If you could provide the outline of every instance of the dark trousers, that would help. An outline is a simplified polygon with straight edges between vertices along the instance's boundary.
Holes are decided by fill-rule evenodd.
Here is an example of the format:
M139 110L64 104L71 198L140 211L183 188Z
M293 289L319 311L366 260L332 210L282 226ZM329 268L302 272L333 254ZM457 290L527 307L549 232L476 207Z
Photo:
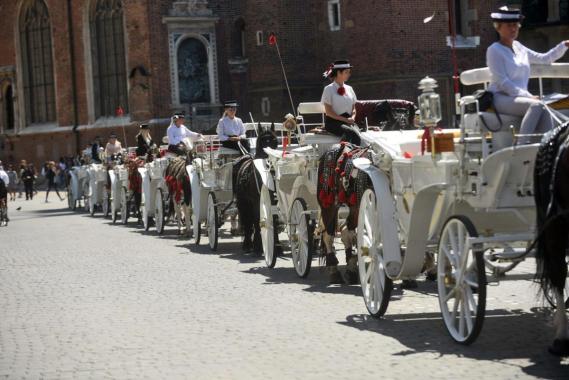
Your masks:
M239 143L241 143L241 146L248 152L250 152L250 145L248 140L247 139L243 139L238 142L239 141L232 141L228 140L224 141L221 142L222 146L228 148L236 150L240 152L241 154L241 150L239 147Z
M61 196L58 191L57 185L56 183L52 181L48 181L48 185L46 195L46 201L47 201L50 190L54 189L56 193L59 198L61 199Z
M362 145L361 144L361 139L358 126L354 124L355 125L347 125L340 121L327 116L326 115L325 122L325 130L339 137L343 140L358 146ZM351 115L345 113L339 116L350 117Z
M29 200L33 199L33 181L24 181L25 192L26 196L26 200L31 199Z

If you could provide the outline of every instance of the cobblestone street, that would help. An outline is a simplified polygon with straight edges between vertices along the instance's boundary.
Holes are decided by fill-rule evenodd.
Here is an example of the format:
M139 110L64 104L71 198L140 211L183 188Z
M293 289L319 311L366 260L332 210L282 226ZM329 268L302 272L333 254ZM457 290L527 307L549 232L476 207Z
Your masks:
M481 335L472 346L456 345L447 334L440 316L435 283L420 280L418 289L402 291L397 283L386 317L380 321L369 317L358 286L329 286L323 273L314 267L307 279L297 278L288 255L278 259L275 269L267 269L261 257L240 253L239 239L229 237L227 224L220 239L218 252L211 253L205 237L198 248L188 239L179 237L174 225L168 225L163 236L144 231L132 221L128 226L112 225L110 219L67 210L67 202L61 202L53 195L51 203L43 203L44 194L40 193L34 201L19 200L10 204L11 225L0 229L0 379L104 378L297 379L458 379L569 378L569 359L561 360L546 353L553 336L549 313L543 309L532 279L535 263L531 259L518 267L498 286L488 286L487 316Z

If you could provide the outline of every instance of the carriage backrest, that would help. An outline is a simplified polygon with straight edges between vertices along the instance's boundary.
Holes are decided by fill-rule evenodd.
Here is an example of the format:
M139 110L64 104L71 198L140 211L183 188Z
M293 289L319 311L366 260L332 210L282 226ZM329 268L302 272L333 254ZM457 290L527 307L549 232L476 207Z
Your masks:
M539 82L539 90L540 96L543 96L543 91L542 78L569 78L569 63L553 63L549 65L531 65L531 69L530 78L536 78ZM489 68L485 67L465 71L461 73L460 78L462 85L478 85L483 84L485 89L486 88L491 79L491 74Z

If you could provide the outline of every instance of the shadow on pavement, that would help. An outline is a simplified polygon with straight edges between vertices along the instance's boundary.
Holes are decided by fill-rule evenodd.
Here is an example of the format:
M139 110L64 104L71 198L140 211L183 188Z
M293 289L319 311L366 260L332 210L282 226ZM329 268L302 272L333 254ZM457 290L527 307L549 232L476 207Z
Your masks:
M493 310L487 311L482 331L477 340L470 347L455 343L448 334L441 317L440 313L424 313L391 315L387 314L381 319L376 319L368 315L360 314L350 315L339 324L364 331L373 332L395 339L407 348L393 355L406 356L428 352L435 353L440 356L433 360L444 360L444 355L451 355L484 361L501 361L511 359L527 359L533 364L526 367L519 366L524 373L542 378L553 379L566 378L569 373L569 364L562 363L560 359L547 353L547 347L552 343L553 331L547 323L549 313L538 307L529 312L520 310Z

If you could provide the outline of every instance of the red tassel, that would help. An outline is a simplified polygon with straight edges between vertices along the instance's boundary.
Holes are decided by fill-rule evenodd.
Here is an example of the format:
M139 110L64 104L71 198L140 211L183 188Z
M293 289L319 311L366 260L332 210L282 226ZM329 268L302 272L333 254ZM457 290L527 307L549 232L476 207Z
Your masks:
M336 173L340 173L340 167L336 167L335 170Z
M351 206L355 206L357 202L357 197L355 192L353 192L350 196L348 202L349 205Z
M342 171L340 174L341 177L345 177L346 174L345 171Z
M334 177L332 176L331 175L328 179L328 185L331 189L334 185Z
M346 203L346 194L344 190L341 190L338 194L338 202L341 203Z

